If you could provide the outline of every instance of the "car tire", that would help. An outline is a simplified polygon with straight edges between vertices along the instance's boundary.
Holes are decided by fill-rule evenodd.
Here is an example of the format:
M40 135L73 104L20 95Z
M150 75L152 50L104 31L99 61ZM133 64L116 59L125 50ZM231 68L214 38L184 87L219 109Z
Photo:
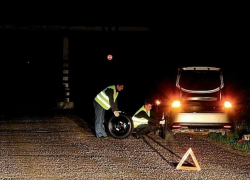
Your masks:
M124 112L120 112L120 113L119 117L113 116L107 121L107 130L109 134L113 137L118 139L122 139L126 138L132 133L133 129L133 122L131 117Z

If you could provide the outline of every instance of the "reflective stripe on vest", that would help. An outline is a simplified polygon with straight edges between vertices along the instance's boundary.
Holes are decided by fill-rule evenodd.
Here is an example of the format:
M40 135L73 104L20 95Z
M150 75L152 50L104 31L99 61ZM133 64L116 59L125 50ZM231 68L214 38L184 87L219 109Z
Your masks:
M116 89L115 85L111 85L113 86L110 86L106 88L98 94L97 95L95 98L96 102L97 102L106 110L107 110L111 107L109 102L109 98L105 93L106 89L111 88L109 89L113 89L114 93L113 95L114 101L115 101L118 95L118 92L116 92Z
M142 111L145 111L148 115L149 117L150 115L150 111L147 111L143 105L135 114L132 118L134 126L134 128L141 124L148 124L148 120L144 118L139 118L135 117L135 115Z

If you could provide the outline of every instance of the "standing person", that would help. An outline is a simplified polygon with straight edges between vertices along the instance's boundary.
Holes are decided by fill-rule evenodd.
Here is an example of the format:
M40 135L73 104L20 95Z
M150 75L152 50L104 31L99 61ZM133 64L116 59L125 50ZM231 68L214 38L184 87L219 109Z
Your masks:
M161 124L165 122L164 120L162 121L157 120L151 117L150 116L150 110L152 109L152 105L153 105L151 101L147 100L145 100L144 105L134 114L132 118L135 130L136 130L135 137L138 139L143 138L143 135L145 135L149 133L158 129L157 124Z
M111 109L115 116L118 117L119 115L118 107L117 105L117 101L118 93L123 90L124 86L124 84L122 83L117 83L119 84L109 86L107 87L98 94L97 95L94 99L93 106L94 104L95 114L95 129L96 137L99 138L106 138L107 136L107 134L105 130L104 121L105 115L105 111Z

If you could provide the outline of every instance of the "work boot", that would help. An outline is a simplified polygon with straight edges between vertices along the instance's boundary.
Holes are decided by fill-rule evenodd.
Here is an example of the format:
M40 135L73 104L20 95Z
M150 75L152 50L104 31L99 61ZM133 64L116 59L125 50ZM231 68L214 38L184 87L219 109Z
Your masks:
M143 139L144 138L143 135L139 135L135 134L135 138L138 139Z

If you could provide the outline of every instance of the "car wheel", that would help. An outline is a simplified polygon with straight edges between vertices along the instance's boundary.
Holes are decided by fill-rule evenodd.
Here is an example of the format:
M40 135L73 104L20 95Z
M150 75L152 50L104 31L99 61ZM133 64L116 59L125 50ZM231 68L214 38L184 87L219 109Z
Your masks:
M123 112L121 112L119 116L120 117L113 116L108 120L107 125L107 129L109 134L113 137L118 139L122 139L126 138L132 133L133 129L133 122L131 117L125 113Z

